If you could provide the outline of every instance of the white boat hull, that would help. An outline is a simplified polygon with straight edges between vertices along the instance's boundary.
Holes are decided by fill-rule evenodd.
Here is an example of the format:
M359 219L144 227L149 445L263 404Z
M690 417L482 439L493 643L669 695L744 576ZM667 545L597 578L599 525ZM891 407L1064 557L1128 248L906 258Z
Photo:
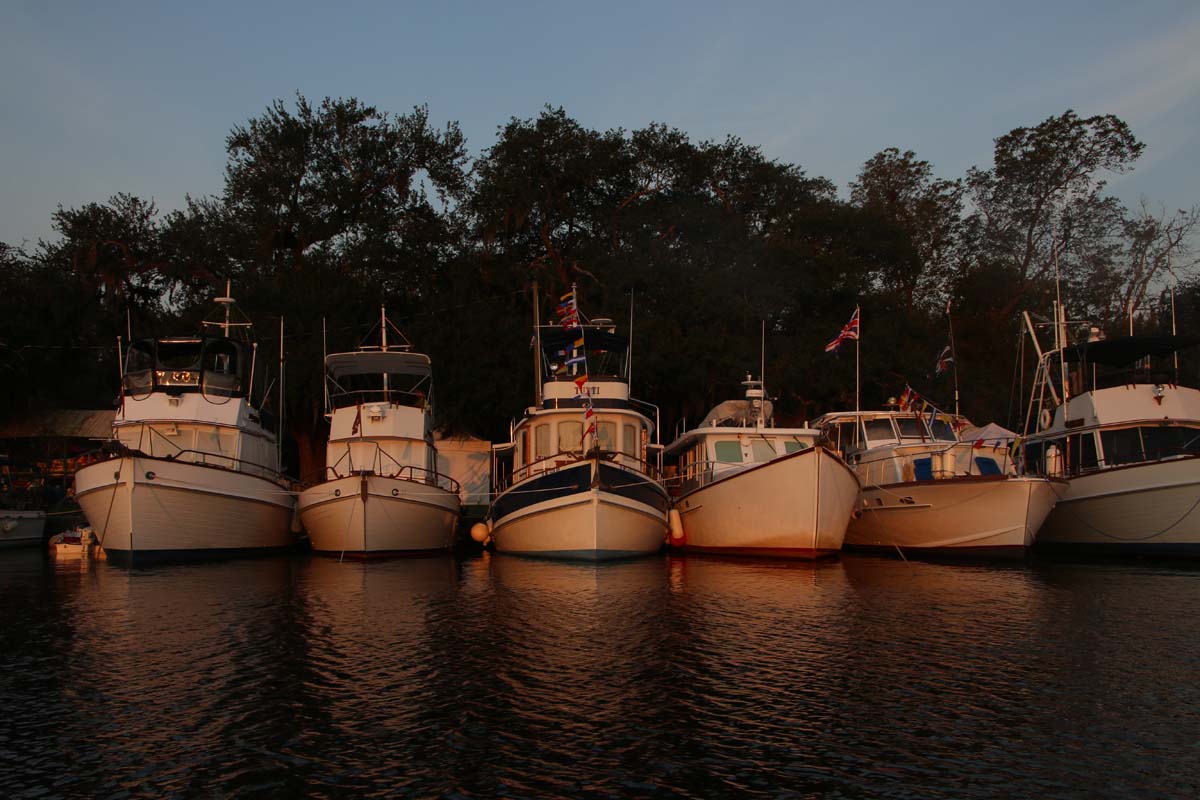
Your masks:
M671 545L685 550L723 554L802 558L834 557L840 550L859 497L859 482L853 472L833 452L818 446L736 472L692 491L675 501L683 531L682 539L672 539Z
M136 456L126 456L86 466L75 474L76 498L101 545L111 558L133 560L233 556L286 548L296 540L290 529L294 500L286 488L271 480L251 474L182 462Z
M8 548L41 545L43 538L46 522L45 512L30 510L0 510L0 548Z
M667 532L666 495L659 485L638 474L606 467L623 476L606 487L591 478L596 462L585 462L558 473L579 481L557 492L539 488L559 476L552 473L515 485L497 499L497 507L515 509L494 518L491 534L497 552L547 558L596 561L626 558L656 553L663 547Z
M320 484L302 492L299 498L299 513L314 551L361 556L445 552L453 547L461 506L459 496L445 489L420 482L370 475L341 478Z
M1022 553L1033 544L1035 536L1067 485L1063 482L1029 477L998 476L994 477L971 477L864 487L861 515L850 523L845 542L850 547L989 553Z
M1067 490L1038 535L1038 543L1055 546L1074 546L1119 552L1137 552L1173 554L1200 553L1200 459L1188 457L1152 463L1126 466L1071 478Z

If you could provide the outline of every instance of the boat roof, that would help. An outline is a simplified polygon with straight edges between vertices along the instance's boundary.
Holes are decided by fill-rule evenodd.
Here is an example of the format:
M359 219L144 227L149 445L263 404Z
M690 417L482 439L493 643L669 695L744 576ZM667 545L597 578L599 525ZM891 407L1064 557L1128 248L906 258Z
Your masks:
M1129 365L1147 356L1162 357L1170 355L1178 350L1194 346L1200 342L1200 338L1189 336L1161 335L1133 335L1080 343L1066 348L1064 352L1064 359L1070 363L1089 363L1115 367Z
M770 437L809 436L817 436L821 434L821 430L814 428L789 428L767 427L762 428L748 427L713 426L702 426L683 432L665 448L665 452L669 454L691 446L697 440L720 437L747 436L766 438Z
M418 376L427 376L431 374L431 362L426 354L396 350L398 351L359 351L344 353L331 354L326 357L326 371L335 378L347 375L370 374L404 374Z
M754 428L754 413L750 401L745 399L730 399L722 402L712 408L705 416L698 428L719 427L735 427ZM773 417L773 405L770 400L762 399L762 417L768 421Z

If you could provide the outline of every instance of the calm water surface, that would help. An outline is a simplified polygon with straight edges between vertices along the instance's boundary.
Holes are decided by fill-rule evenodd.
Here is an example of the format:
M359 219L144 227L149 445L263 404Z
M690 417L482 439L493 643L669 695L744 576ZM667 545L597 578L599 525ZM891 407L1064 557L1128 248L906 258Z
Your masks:
M312 796L517 797L1196 797L1200 788L1200 570L1164 564L1031 561L1004 565L932 564L849 556L821 565L663 557L599 566L545 563L501 556L352 563L297 557L127 570L105 564L53 563L36 551L0 553L0 785L5 797Z

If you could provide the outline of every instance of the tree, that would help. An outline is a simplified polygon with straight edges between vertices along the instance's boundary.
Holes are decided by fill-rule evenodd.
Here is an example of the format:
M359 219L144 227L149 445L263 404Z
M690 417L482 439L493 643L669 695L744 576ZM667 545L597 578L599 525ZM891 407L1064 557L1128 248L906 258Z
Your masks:
M909 239L916 258L909 261L914 269L898 271L888 277L909 305L916 303L930 309L943 307L948 298L956 265L962 225L963 182L935 179L930 162L917 159L913 151L900 152L897 148L888 148L878 153L866 162L855 180L851 182L851 204L899 226Z
M974 209L968 222L973 250L967 254L970 269L983 264L1001 264L1016 279L1010 291L996 306L997 318L1008 319L1039 283L1043 284L1054 275L1057 257L1060 270L1070 271L1075 265L1070 256L1089 249L1097 238L1106 236L1105 217L1111 218L1111 204L1102 194L1105 185L1101 172L1128 172L1145 147L1115 115L1100 115L1083 119L1070 110L1030 128L1018 128L995 140L994 167L988 171L973 166L966 178L967 193Z

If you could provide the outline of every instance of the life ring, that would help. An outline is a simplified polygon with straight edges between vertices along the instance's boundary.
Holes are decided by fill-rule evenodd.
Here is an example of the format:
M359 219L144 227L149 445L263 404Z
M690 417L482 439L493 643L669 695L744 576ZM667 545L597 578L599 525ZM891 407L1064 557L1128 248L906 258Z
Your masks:
M1039 416L1039 423L1042 430L1049 428L1052 422L1052 416L1049 409L1042 409Z

